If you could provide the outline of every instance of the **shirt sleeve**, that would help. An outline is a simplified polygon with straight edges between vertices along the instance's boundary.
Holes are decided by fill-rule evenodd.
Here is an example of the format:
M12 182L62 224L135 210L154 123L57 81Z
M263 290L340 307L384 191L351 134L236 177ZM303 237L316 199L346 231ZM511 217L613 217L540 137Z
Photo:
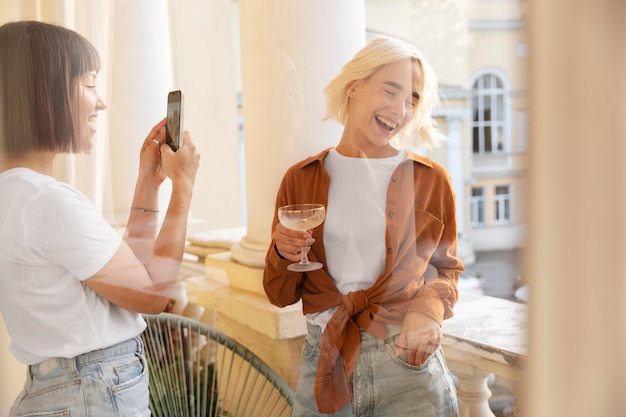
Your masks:
M456 202L449 176L443 167L435 166L437 181L436 193L437 199L436 207L440 207L440 211L437 215L444 227L439 241L428 263L437 270L436 276L426 277L424 285L416 297L412 300L408 312L421 312L430 316L441 324L444 320L453 316L453 308L458 299L457 283L460 275L464 269L463 265L457 254L457 246L458 242L456 218Z
M263 283L266 295L271 303L279 307L283 307L294 304L300 300L301 296L301 288L300 286L302 273L287 271L287 265L293 262L280 256L272 243L266 256L266 264L263 276Z
M303 273L288 271L287 267L292 261L281 257L275 247L274 241L272 239L265 258L265 267L263 275L263 283L264 289L269 301L273 304L279 307L284 307L288 305L294 304L299 301L302 295L301 284ZM277 208L287 201L286 192L289 174L289 170L281 182L277 195L273 220L271 230L273 232L278 222L278 218L276 212Z
M80 281L84 280L93 276L110 260L119 247L122 240L122 235L111 226L88 198L77 190L65 184L57 182L41 191L38 195L33 198L25 209L26 233L34 251L42 258L61 266L65 268Z

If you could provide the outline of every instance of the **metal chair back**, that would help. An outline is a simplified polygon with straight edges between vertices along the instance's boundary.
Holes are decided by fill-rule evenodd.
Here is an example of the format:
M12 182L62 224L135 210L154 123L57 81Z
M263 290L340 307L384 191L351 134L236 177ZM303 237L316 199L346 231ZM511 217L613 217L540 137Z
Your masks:
M154 417L272 417L291 416L294 399L294 392L280 376L256 355L243 345L222 332L203 323L186 317L167 313L156 315L143 315L148 325L142 336L150 375L150 407Z

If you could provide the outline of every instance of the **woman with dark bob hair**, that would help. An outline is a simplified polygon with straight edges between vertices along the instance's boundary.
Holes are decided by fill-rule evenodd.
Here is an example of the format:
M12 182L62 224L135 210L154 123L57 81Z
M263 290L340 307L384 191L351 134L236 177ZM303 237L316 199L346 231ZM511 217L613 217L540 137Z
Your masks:
M91 150L98 112L107 107L95 88L100 59L93 45L78 33L59 26L33 21L21 21L0 25L0 193L3 197L0 201L0 309L11 339L10 352L28 368L24 389L12 405L11 416L39 415L104 416L148 416L148 374L140 336L146 325L140 313L160 313L168 303L170 290L177 278L183 253L189 208L200 156L186 131L184 145L175 153L165 143L165 118L154 126L143 141L139 157L139 172L126 230L122 235L109 224L90 200L74 187L56 180L52 176L55 156L60 153L85 153ZM173 186L169 204L160 229L158 219L158 195L160 186L168 176Z

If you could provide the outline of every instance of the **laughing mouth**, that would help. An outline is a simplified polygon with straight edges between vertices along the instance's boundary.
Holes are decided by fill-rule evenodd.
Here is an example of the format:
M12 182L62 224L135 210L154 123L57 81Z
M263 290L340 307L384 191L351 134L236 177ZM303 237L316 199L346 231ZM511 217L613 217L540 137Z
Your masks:
M376 119L379 124L380 125L384 128L390 132L391 132L396 129L399 125L400 124L396 123L389 119L385 118L381 116L375 116Z

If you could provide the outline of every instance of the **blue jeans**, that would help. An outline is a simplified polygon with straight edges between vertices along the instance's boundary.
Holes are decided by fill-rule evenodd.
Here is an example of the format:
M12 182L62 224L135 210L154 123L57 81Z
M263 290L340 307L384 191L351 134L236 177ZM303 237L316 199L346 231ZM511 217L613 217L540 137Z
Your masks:
M74 358L51 358L36 365L29 366L25 386L13 405L10 416L15 417L24 417L29 416L46 417L77 416L104 417L137 416L150 417L148 389L148 372L141 339L137 337L107 348L83 354Z
M390 331L387 340L382 340L361 330L361 345L358 360L350 380L353 398L352 402L332 416L337 417L400 417L408 416L431 417L458 417L459 414L455 387L440 348L421 366L408 365L405 358L395 356L396 342L400 332L400 326L388 326ZM304 343L300 377L298 382L293 417L312 417L321 416L316 405L313 392L313 385L317 367L321 336L321 327L308 324L308 333Z

